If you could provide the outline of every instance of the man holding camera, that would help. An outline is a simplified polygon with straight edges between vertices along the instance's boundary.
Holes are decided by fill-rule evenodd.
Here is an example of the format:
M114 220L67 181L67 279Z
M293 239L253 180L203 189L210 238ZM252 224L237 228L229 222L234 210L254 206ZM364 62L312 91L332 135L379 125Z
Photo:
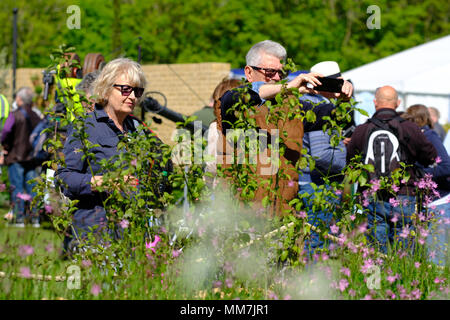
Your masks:
M277 83L287 76L283 68L282 60L286 60L287 54L285 48L278 43L270 40L265 40L254 45L247 54L246 59L245 75L247 80L248 94L250 98L248 102L249 105L257 106L256 124L259 128L269 131L278 127L267 123L268 108L264 104L266 100L273 100L281 91L284 85ZM283 125L283 132L287 133L286 137L282 137L287 148L284 155L280 156L281 160L280 168L284 170L286 174L282 181L278 180L278 187L280 191L280 197L275 205L277 215L293 211L286 203L297 196L298 188L298 175L295 165L300 158L302 146L303 131L320 130L325 123L324 116L330 116L336 106L331 103L322 104L317 107L307 101L301 101L301 110L305 111L312 110L316 115L317 120L314 122L302 121L298 118L287 120ZM231 129L237 119L235 112L244 112L248 111L241 109L230 112L242 98L237 90L229 90L221 97L222 134L226 135L227 129ZM302 93L320 94L313 88L322 84L318 78L324 75L320 73L312 72L297 76L286 84L287 89L296 88ZM342 81L339 92L330 94L336 98L350 99L354 88L349 81ZM256 191L255 200L260 200L266 197L269 192L260 186ZM258 177L262 175L261 164L257 163L256 173ZM283 107L277 111L284 113Z
M333 207L341 201L333 197L327 197L327 202L333 206L329 208L316 208L313 204L315 191L313 185L320 186L325 184L324 178L329 182L335 182L339 183L343 180L342 171L346 165L346 148L342 139L336 147L331 144L331 136L326 132L321 129L312 131L305 132L303 139L303 147L306 148L308 156L313 158L315 162L314 170L310 170L309 166L303 169L299 177L299 194L307 210L309 223L320 229L324 229L329 230L333 217ZM339 66L335 61L324 61L315 65L311 68L311 72L323 74L324 76L336 79L342 78ZM317 95L306 94L299 98L303 101L308 101L317 105L318 109L323 104L330 104L330 98L335 97L335 93L327 92L323 92ZM316 249L323 247L325 243L318 233L311 231L310 237L305 240L305 250L310 254L315 253ZM346 128L353 123L345 124Z

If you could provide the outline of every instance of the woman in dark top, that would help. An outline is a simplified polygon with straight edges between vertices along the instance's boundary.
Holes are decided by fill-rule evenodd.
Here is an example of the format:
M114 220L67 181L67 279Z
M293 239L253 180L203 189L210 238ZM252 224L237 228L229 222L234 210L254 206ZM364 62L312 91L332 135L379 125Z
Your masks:
M89 142L97 146L90 148L89 152L94 154L94 158L83 157L83 143L80 138L80 125L70 131L64 146L65 166L57 169L56 176L61 183L61 187L64 195L72 200L78 200L73 218L73 229L77 237L84 237L87 233L92 231L97 234L107 231L107 214L103 204L107 196L107 191L98 191L103 181L103 173L99 162L104 159L111 159L123 151L117 149L118 143L127 137L127 134L137 131L140 122L131 115L139 100L143 95L146 82L145 76L139 64L129 59L119 58L108 63L102 70L93 85L93 93L96 98L95 110L88 113L83 126ZM124 177L125 182L136 185L136 180L132 177Z

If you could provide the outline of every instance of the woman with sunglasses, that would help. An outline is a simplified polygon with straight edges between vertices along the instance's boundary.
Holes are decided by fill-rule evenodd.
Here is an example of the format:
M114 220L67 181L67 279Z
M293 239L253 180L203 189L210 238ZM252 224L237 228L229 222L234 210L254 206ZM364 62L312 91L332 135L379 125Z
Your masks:
M87 233L92 231L97 234L107 231L107 215L103 204L108 192L100 192L99 188L103 182L102 169L99 161L106 159L110 159L118 155L121 151L117 149L118 142L125 139L128 133L135 132L140 122L131 115L135 107L143 95L146 82L145 76L139 64L127 58L118 58L108 63L102 70L93 84L92 92L96 103L93 111L87 114L84 120L84 126L76 125L68 132L68 137L65 143L63 151L65 158L65 167L59 167L55 175L61 183L61 187L64 195L72 200L79 200L73 219L73 230L77 237L85 237ZM90 148L89 152L94 154L94 158L88 161L87 157L83 157L83 143L80 138L81 131L79 127L86 132L88 141L96 146ZM124 177L125 182L136 185L136 180L132 177ZM71 241L67 238L65 244ZM64 249L68 249L66 244Z

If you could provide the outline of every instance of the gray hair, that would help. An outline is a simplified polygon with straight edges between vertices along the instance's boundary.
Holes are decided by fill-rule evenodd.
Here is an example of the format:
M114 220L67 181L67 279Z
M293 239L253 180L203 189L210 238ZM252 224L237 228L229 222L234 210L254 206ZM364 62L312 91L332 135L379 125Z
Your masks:
M84 91L88 97L89 96L92 95L92 91L93 87L92 85L100 73L100 70L96 70L94 71L89 73L84 76L82 81L76 86L76 90L79 91Z
M282 60L286 60L287 54L286 49L280 44L276 42L269 40L264 40L252 46L252 47L248 52L246 56L246 64L250 66L258 66L261 61L261 57L263 52L270 55L274 56Z
M18 97L22 100L23 104L23 106L30 107L31 107L33 103L33 99L35 95L33 91L30 87L22 87L17 91L16 96L17 97Z

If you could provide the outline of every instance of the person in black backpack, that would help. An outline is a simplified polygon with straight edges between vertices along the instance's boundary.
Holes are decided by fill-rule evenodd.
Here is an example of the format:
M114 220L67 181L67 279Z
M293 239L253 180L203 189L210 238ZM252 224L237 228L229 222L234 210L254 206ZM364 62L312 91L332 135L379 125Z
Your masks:
M409 240L409 231L413 229L411 216L415 211L416 200L414 183L419 177L415 165L416 161L426 167L434 163L437 156L437 152L434 146L429 142L416 124L400 117L396 110L400 103L397 92L392 86L384 86L376 89L374 102L376 113L366 122L356 128L347 147L347 164L357 155L361 155L363 163L374 165L374 172L369 173L370 186L364 186L361 190L364 200L362 205L368 209L368 218L369 240L379 247L380 251L387 253L388 245L398 241L402 243L405 248L413 244ZM400 185L392 185L392 190L379 190L380 179L389 179L393 171L401 167L400 163L405 163L410 177L407 181L403 180Z
M40 122L40 118L32 109L33 100L34 94L32 89L28 87L23 87L18 90L15 100L19 109L11 113L7 119L3 128L1 142L6 155L4 162L8 167L9 179L11 187L11 202L15 219L15 226L24 228L26 215L25 208L25 202L30 203L34 195L32 191L33 185L27 182L37 177L36 166L32 158L32 147L29 140L31 133L36 125ZM40 227L38 213L33 210L31 217L31 221L34 227Z

